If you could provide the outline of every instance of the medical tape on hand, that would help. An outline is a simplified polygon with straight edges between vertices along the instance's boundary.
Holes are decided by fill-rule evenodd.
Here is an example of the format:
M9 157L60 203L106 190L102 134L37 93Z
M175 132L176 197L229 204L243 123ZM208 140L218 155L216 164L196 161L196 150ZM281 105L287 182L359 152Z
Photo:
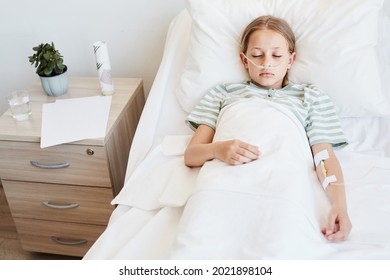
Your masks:
M329 184L337 181L337 179L335 175L327 176L327 171L325 167L324 160L330 159L329 158L329 154L327 150L325 149L315 154L314 158L314 162L317 169L317 174L322 182L322 186L325 190L327 188ZM318 174L319 170L320 170L323 176L319 176Z
M331 175L333 176L325 177L325 178L323 182L322 181L322 186L325 190L327 188L329 184L337 181L337 179L335 175Z

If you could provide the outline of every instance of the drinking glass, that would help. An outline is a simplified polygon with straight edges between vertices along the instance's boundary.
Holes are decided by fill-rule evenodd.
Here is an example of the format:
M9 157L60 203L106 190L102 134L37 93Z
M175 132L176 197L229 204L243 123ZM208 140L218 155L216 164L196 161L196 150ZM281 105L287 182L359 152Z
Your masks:
M19 90L12 92L8 97L8 102L13 118L19 121L23 121L29 119L30 115L31 115L30 98L28 92L24 90Z

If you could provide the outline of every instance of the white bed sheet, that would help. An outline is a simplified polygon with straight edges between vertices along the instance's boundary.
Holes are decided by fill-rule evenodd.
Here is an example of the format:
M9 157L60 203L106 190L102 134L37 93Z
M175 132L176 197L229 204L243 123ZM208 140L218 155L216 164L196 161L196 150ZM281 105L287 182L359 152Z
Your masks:
M146 104L132 145L126 176L126 183L121 193L113 201L118 206L112 215L107 228L83 259L167 259L171 257L180 219L187 200L191 193L199 169L189 169L182 164L182 153L192 132L184 123L185 113L180 107L174 94L185 61L191 23L188 13L184 10L173 20L168 33L163 59ZM350 216L353 224L353 229L348 241L335 244L325 244L330 248L319 255L313 255L313 258L328 259L390 259L390 163L390 117L383 118L358 118L342 119L343 126L350 143L347 147L336 153L342 165L347 185L347 193ZM288 258L300 258L298 254ZM263 258L261 253L254 258ZM180 258L191 258L191 256L180 256Z

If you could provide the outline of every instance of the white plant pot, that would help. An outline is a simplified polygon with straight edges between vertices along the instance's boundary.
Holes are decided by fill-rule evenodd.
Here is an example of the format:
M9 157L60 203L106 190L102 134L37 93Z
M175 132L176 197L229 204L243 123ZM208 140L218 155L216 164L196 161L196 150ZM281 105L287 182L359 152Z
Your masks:
M66 93L68 89L68 81L67 68L66 71L63 73L59 75L50 77L46 77L40 76L41 83L43 88L45 92L48 96L60 96Z

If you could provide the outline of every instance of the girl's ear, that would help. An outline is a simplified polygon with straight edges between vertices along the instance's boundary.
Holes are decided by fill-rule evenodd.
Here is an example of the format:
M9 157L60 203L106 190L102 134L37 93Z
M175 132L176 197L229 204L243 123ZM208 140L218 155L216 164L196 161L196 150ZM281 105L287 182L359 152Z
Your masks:
M290 69L293 63L295 62L296 58L296 53L294 52L293 51L290 55L289 61L287 69Z
M248 69L248 61L244 54L241 52L240 51L240 56L241 62L242 62L244 67L246 68L244 69Z

